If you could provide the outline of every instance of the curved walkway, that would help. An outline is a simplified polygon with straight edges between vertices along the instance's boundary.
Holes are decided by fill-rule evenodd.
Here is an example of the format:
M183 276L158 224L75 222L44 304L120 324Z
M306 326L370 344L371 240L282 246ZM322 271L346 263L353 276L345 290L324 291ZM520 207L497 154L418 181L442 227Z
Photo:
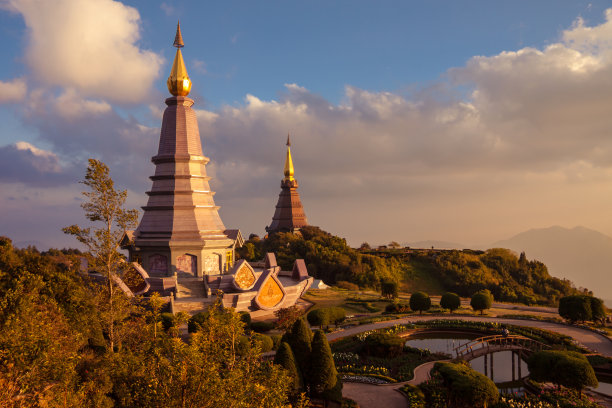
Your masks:
M607 337L589 330L563 324L541 321L488 317L453 315L445 316L412 316L404 318L374 323L352 327L344 330L328 334L327 337L330 341L345 337L354 335L365 331L378 329L393 326L397 324L404 324L422 321L437 320L462 320L467 321L494 322L549 330L554 332L572 337L579 343L596 352L606 356L612 357L612 341Z
M450 315L446 316L415 316L358 326L326 335L329 341L354 335L366 331L389 327L396 325L423 321L444 319L445 320L459 320L488 322L493 321L499 323L544 329L569 336L586 347L601 354L612 357L612 341L607 337L585 329L556 323L548 322L488 317ZM435 362L428 362L415 368L413 379L406 382L391 384L385 386L347 382L343 383L343 395L356 401L361 408L376 408L380 407L391 408L403 408L408 407L407 399L397 390L403 385L407 383L415 385L427 380Z

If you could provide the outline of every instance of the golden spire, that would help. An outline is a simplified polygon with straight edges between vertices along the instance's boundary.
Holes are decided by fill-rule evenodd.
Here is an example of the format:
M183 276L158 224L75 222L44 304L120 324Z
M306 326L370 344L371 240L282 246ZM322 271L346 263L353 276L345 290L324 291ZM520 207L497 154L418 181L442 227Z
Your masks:
M180 48L184 46L182 35L180 29L180 21L177 25L177 30L174 42L173 44L177 49L170 75L167 81L168 91L175 96L186 96L189 94L192 84L187 72Z
M291 181L295 180L294 177L294 169L291 155L290 146L291 146L289 133L288 135L286 146L287 145L286 161L285 162L284 173L285 177L284 180L287 181Z

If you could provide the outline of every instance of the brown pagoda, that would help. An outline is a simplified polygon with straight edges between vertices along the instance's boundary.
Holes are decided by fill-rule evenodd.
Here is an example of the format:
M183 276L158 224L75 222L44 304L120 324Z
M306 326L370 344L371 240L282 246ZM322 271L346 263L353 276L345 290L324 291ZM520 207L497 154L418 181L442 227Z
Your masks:
M129 250L131 260L139 263L153 277L177 276L179 280L194 278L202 280L204 275L213 275L227 272L233 264L235 246L241 242L239 230L226 230L218 212L219 207L215 205L206 170L209 159L203 155L196 115L192 107L194 101L187 97L192 85L180 50L184 46L179 24L174 43L177 49L170 76L167 81L168 89L173 96L165 100L167 107L164 111L158 152L151 160L155 165L155 174L150 177L152 184L142 218L136 230L128 234L125 247Z
M268 233L279 232L295 232L308 225L305 213L297 190L298 186L298 182L294 177L294 170L290 147L291 145L289 135L287 141L287 150L284 171L284 178L281 183L281 190L271 225L265 229Z

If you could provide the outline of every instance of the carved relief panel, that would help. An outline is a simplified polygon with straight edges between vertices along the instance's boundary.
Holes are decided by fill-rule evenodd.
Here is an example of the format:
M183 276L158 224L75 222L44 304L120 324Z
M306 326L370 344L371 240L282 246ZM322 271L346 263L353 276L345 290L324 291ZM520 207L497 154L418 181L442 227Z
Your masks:
M219 259L219 255L207 255L203 260L203 273L207 275L212 275L221 273L220 272Z
M159 254L154 254L149 257L149 273L153 275L162 276L166 276L168 272L168 266L167 257L163 255Z
M177 256L176 266L177 270L177 274L185 276L186 275L195 277L197 274L197 257L193 255L188 254L184 254L178 257Z

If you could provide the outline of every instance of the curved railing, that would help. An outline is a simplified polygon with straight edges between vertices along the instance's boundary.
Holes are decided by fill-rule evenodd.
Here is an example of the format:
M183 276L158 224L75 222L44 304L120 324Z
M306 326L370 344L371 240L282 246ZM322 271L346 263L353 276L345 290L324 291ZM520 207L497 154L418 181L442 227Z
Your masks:
M455 348L454 351L457 357L467 359L474 358L482 355L505 350L518 350L539 351L550 348L548 345L524 336L516 335L494 335L477 338Z

